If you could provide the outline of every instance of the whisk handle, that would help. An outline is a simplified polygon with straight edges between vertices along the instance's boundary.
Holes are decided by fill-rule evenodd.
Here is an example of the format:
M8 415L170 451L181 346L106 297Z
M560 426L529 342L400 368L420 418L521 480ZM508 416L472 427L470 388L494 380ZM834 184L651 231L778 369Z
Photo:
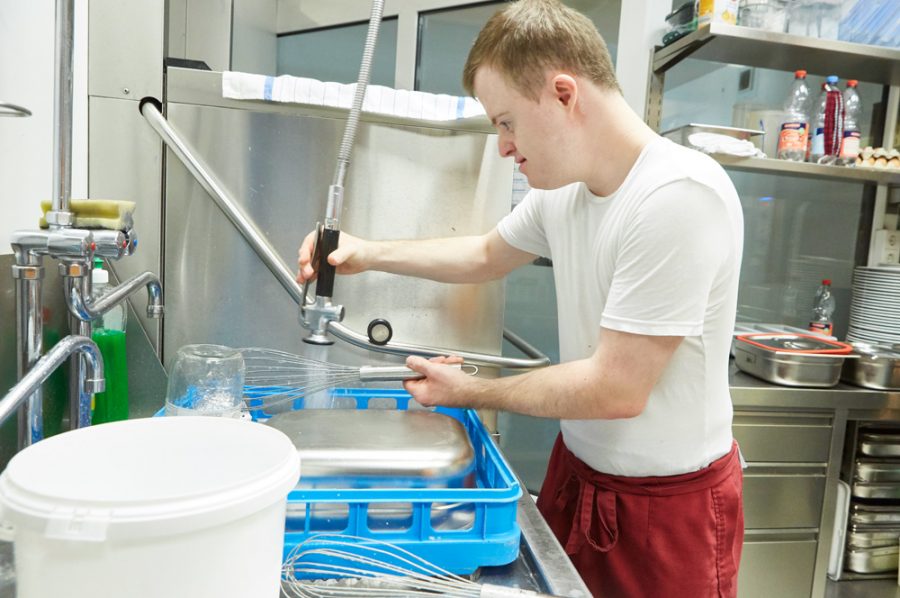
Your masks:
M359 377L360 381L401 381L411 379L419 379L424 378L424 375L404 366L362 366L359 370ZM461 368L460 364L452 364L451 367Z
M549 595L540 593L520 588L501 586L490 584L482 584L480 590L479 598L553 598Z
M416 379L423 378L423 375L404 366L361 366L359 372L359 379L362 381L401 381L409 379Z

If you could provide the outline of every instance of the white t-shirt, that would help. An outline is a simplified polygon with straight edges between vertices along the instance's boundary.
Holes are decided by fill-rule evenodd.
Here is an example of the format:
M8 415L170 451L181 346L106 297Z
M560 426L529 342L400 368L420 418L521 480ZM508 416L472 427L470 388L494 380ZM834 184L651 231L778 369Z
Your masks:
M699 470L730 451L732 410L728 381L728 361L734 325L743 237L743 220L739 198L727 174L712 158L659 137L646 146L619 189L608 197L594 196L582 182L551 191L533 190L497 227L502 238L513 247L552 259L558 306L561 361L579 360L594 354L602 327L634 334L685 337L651 393L645 410L635 418L611 420L562 420L561 425L565 445L579 458L599 472L630 476L674 475Z

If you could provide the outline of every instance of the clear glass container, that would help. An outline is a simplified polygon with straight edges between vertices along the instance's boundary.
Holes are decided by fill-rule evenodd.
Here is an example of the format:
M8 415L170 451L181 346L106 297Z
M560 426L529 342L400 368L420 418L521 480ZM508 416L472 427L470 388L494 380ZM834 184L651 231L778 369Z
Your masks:
M244 360L240 351L226 346L205 344L183 346L177 353L169 378L165 411L166 415L184 415L213 416L239 418L241 414L244 378Z
M786 0L741 0L738 16L738 25L753 28L778 32L784 32L786 28L786 14L787 4Z

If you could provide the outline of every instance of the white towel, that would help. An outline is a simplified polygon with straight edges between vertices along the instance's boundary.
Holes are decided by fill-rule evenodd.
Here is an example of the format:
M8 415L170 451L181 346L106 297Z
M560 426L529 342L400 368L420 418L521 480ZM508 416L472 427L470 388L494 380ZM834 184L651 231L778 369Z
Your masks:
M284 75L278 77L226 71L222 75L222 94L225 99L246 99L336 107L350 109L357 85L318 81L314 79ZM448 121L481 116L485 114L483 107L475 98L394 89L382 86L368 85L363 105L363 111L423 120Z
M688 135L688 143L695 148L705 153L719 153L732 155L742 157L753 157L766 158L765 154L756 148L750 141L738 139L730 136L713 133L700 132Z

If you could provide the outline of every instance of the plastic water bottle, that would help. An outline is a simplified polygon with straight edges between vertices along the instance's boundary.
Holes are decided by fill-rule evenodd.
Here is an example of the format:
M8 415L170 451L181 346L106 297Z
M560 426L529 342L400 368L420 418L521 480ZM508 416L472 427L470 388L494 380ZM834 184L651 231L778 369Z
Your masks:
M95 394L92 412L92 424L97 424L128 419L129 412L128 393L128 378L125 329L126 323L126 305L122 302L113 307L100 318L93 321L92 339L97 344L103 358L106 383L105 392ZM107 291L110 273L102 269L103 261L97 258L92 274L93 296L98 297Z
M854 80L848 80L847 87L843 93L844 119L843 135L840 153L840 163L847 165L854 165L860 149L860 141L861 133L859 127L859 123L861 111L861 101L857 89L858 82Z
M833 322L832 317L835 310L836 304L831 288L831 279L824 279L817 290L811 320L809 326L810 331L822 334L829 336L833 336Z
M784 105L785 116L780 130L777 149L777 158L799 162L805 161L809 136L809 107L810 91L806 81L806 70L796 70L795 79Z
M809 145L809 161L819 163L829 163L834 162L839 154L843 135L843 95L837 86L838 76L827 76L818 99L812 135Z

